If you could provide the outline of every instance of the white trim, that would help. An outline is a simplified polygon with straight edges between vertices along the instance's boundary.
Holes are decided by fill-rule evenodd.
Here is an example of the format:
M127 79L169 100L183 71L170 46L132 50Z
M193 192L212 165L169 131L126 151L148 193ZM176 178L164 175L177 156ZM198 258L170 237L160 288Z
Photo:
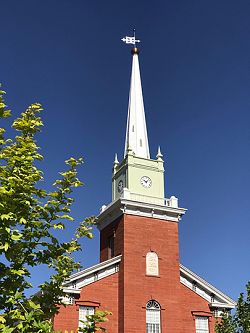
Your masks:
M152 203L142 202L123 198L119 198L107 206L103 206L101 212L98 217L97 225L99 230L102 230L117 218L123 214L133 215L153 218L178 223L181 219L181 218L185 213L187 209L181 208L172 207L165 205L161 205Z
M235 308L236 304L236 302L203 279L199 276L184 266L180 264L180 282L184 285L203 298L210 303L210 307L213 308L226 308L231 309ZM196 286L195 290L192 288L194 281ZM211 301L211 295L213 295L214 301Z
M67 294L80 294L82 288L87 285L93 283L102 279L118 272L119 270L119 263L121 260L121 254L120 256L115 257L91 267L74 274L70 276L68 280L63 284L63 291Z
M225 307L225 303L213 302L211 302L210 305L211 309L212 308L224 309ZM235 302L234 301L234 306L231 308L234 308L235 307L237 303Z
M88 275L88 273L93 273L98 270L106 268L113 264L120 262L121 260L122 255L120 255L115 257L114 257L108 260L102 262L90 267L76 273L71 275L69 279L70 279L70 281L76 280L78 276L82 277L86 275ZM66 283L68 282L67 280Z
M208 302L211 310L216 309L232 309L236 306L236 302L196 274L184 266L180 264L180 282ZM93 283L118 272L119 270L119 264L121 261L122 255L118 256L103 262L71 275L69 279L63 284L63 289L66 294L80 294L82 288L87 285ZM194 282L196 287L193 288ZM211 294L213 296L211 299Z
M81 290L82 289L67 288L68 287L64 288L63 287L63 291L68 294L80 294Z

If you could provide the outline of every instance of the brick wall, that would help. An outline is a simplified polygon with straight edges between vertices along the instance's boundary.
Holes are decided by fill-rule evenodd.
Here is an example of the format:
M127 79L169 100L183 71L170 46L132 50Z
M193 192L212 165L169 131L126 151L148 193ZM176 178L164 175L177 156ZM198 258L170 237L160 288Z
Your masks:
M145 308L146 304L150 299L154 299L159 302L162 308L161 314L162 322L162 332L181 332L178 327L178 318L180 318L179 300L180 284L178 236L178 224L161 220L137 216L124 215L124 247L123 260L121 264L123 267L123 274L120 278L124 294L124 309L125 315L123 319L124 323L124 330L119 330L119 333L146 333L146 312ZM146 254L151 251L156 252L159 258L159 277L146 276Z
M113 315L106 325L109 333L146 333L146 305L149 300L154 299L161 305L161 319L162 333L195 333L195 314L207 315L209 319L210 333L214 333L215 320L210 311L208 302L185 286L180 283L178 232L178 223L155 219L125 214L101 231L100 240L100 261L108 260L108 238L114 234L114 250L115 256L122 254L122 258L120 263L119 272L89 285L83 288L79 301L100 302L100 309L112 311ZM55 329L67 330L76 329L78 321L78 306L69 306L62 309L59 315L55 319ZM159 276L146 276L146 254L151 251L157 252L159 262Z
M83 288L79 299L76 301L80 303L84 301L87 302L101 303L98 309L103 310L111 311L113 316L107 317L111 319L107 324L103 324L103 327L108 326L108 333L119 333L117 328L118 324L118 272L105 278L88 285ZM79 305L69 305L65 307L62 306L58 315L54 319L54 329L63 332L66 330L72 330L76 333L77 332L79 315Z
M185 286L181 285L180 303L181 309L181 316L183 331L183 333L188 333L195 332L195 313L203 312L203 315L208 315L209 317L209 333L215 333L214 327L215 327L216 320L212 315L209 306L208 302L201 297ZM191 314L194 313L194 315Z

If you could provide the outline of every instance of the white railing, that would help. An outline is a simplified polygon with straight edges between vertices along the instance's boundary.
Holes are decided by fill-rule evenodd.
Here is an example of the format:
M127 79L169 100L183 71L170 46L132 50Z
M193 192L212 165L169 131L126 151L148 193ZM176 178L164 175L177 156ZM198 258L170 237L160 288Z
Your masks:
M161 205L169 207L178 208L178 200L175 196L171 196L168 200L168 198L160 198L144 195L130 192L128 189L124 188L123 191L122 195L121 193L121 198L127 199L135 201L148 203L152 204Z
M130 193L129 198L126 199L128 199L141 202L148 202L146 203L161 205L168 206L168 199L162 198L153 197L145 195L138 194L134 193Z
M169 198L160 198L144 195L139 194L130 192L127 188L124 188L122 193L121 194L120 198L134 201L152 204L169 207L174 208L178 208L178 198L174 197L176 196L172 196ZM107 208L113 204L113 202L112 202L107 206L105 206L105 205L101 207L101 212L102 212L107 209Z

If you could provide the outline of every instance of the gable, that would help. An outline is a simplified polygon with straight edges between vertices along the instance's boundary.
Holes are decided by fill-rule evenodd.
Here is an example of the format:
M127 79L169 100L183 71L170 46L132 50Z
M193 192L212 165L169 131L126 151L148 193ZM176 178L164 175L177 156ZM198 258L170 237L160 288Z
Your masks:
M195 293L204 299L208 302L211 309L212 310L221 312L224 309L231 310L236 306L236 302L206 281L196 274L184 266L180 264L180 282Z
M86 269L71 275L69 279L63 284L63 289L65 293L64 301L67 305L71 303L71 297L74 295L80 294L82 288L88 285L96 282L118 272L119 270L119 266L122 256L120 255ZM236 304L232 299L213 286L196 274L184 266L180 264L180 282L185 286L208 302L211 310L220 310L227 309L229 310L234 308Z
M63 300L64 304L72 304L72 296L75 295L80 294L82 288L92 283L94 283L109 276L118 272L119 270L119 264L121 260L121 255L116 257L115 257L86 269L71 275L69 279L63 284L63 291L65 292L65 296Z

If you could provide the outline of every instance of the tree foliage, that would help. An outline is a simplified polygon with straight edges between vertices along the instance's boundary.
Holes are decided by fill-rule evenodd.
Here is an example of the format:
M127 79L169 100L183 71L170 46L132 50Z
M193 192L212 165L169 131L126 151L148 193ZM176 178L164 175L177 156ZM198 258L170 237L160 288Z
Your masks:
M217 323L216 328L216 333L250 333L250 282L248 282L246 286L246 296L244 296L244 293L241 293L237 303L236 310L235 314L233 316L229 314L224 313L221 321Z
M224 312L222 316L221 321L217 322L216 325L216 333L234 333L235 331L235 327L234 323L233 318L230 313Z
M101 326L100 325L100 324L108 321L107 315L111 315L112 313L108 311L102 311L98 310L94 313L96 314L86 316L87 321L85 322L84 323L84 327L80 328L79 327L79 332L82 333L90 333L99 331L104 332L106 332L106 329Z
M71 195L73 188L81 186L82 182L77 177L77 167L84 162L80 159L71 158L66 161L67 169L60 173L60 178L54 182L52 192L43 188L43 173L37 166L43 159L36 142L35 138L43 125L40 115L42 108L40 104L34 103L14 121L11 127L18 133L13 140L5 137L6 133L5 128L0 128L0 264L0 331L4 333L52 332L50 319L57 313L63 292L62 284L74 270L78 269L80 265L72 259L71 253L80 250L79 237L85 237L92 238L91 228L96 219L90 217L79 223L74 236L70 241L61 242L55 235L55 230L63 230L74 220L71 214L71 206L73 202ZM31 276L31 269L40 265L46 265L52 269L50 279L40 285L40 291L32 297L27 297L27 290L33 287L29 280ZM6 106L3 99L4 92L0 90L0 117L2 121L11 115Z

